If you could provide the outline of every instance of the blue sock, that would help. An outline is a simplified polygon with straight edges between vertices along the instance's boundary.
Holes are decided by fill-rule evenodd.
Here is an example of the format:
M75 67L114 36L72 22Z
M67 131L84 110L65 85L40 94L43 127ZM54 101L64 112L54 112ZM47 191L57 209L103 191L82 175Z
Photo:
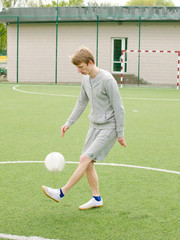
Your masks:
M93 196L93 198L97 201L101 201L101 196Z
M60 189L60 198L63 198L64 196L64 195L61 188Z

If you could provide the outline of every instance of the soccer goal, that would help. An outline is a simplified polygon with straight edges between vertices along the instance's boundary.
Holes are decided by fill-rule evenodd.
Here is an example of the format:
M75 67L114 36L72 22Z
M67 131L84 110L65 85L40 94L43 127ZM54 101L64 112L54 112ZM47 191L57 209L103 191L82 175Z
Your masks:
M180 67L180 51L175 51L153 50L122 50L121 55L121 75L120 82L122 88L124 83L125 84L160 85L162 86L167 85L167 86L172 85L176 85L177 90L179 89Z

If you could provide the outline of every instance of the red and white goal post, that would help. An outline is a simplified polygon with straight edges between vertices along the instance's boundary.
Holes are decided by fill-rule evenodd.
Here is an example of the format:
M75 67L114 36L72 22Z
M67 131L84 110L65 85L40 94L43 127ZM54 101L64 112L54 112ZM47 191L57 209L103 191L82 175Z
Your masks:
M177 91L179 88L180 72L180 51L172 51L156 50L122 50L121 53L121 73L120 77L121 75L120 81L121 89L123 86L123 79L124 69L124 65L125 53L162 53L177 54L177 76L176 81L177 79L176 83Z

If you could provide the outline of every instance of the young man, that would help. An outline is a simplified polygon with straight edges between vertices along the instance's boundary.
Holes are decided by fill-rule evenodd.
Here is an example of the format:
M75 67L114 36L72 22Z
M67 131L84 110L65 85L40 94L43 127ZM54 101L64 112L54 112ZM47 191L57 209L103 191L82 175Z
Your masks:
M78 208L82 210L103 206L103 201L100 195L98 184L98 177L94 166L94 162L99 161L103 161L106 156L117 140L122 146L126 147L124 136L124 109L119 92L118 86L114 78L109 72L99 68L95 65L95 61L93 56L89 49L85 47L82 47L72 56L71 61L77 68L79 73L84 74L80 95L75 107L72 113L65 124L61 129L62 139L65 133L69 128L80 116L90 101L91 107L91 111L89 115L90 122L90 126L80 158L79 165L65 186L59 189L54 189L44 186L42 188L45 194L52 199L59 202L66 194L83 176L86 172L87 179L91 189L92 195L92 199Z

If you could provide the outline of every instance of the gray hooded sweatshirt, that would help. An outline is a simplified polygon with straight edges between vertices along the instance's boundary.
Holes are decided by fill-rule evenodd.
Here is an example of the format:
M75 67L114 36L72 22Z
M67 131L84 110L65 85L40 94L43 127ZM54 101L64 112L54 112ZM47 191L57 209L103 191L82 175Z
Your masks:
M91 124L94 128L101 129L116 129L117 137L121 138L124 137L124 122L125 114L118 87L116 80L113 77L107 70L100 69L98 73L94 79L90 79L89 75L84 75L82 82L81 91L78 100L72 113L68 119L65 125L69 127L78 119L86 107L89 101L91 105L91 111L89 117Z

